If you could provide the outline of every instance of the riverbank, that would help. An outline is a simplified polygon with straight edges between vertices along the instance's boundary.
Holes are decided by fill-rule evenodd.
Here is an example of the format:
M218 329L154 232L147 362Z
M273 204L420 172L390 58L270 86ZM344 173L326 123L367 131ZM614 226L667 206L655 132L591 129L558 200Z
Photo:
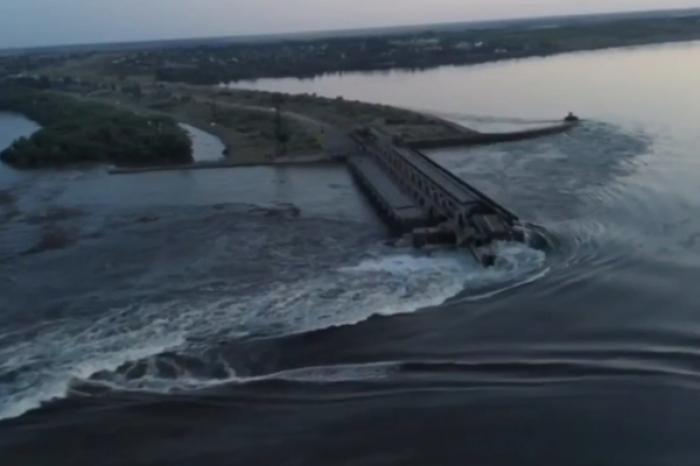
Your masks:
M227 160L206 162L198 162L190 164L141 167L129 167L110 169L109 173L113 175L122 175L169 171L192 171L218 169L235 168L270 167L310 166L339 163L344 159L340 158L331 159L325 155L320 155L316 156L296 157L288 157L265 161L257 162L253 161L247 162Z
M81 98L117 106L139 114L157 113L187 124L218 137L226 147L225 165L241 165L274 164L278 161L329 160L345 156L352 148L346 134L361 127L373 127L399 140L415 138L430 139L452 139L476 133L437 117L391 106L373 104L340 98L326 98L308 94L302 95L220 88L208 86L173 85L144 81L136 82L128 81L119 87L105 82L94 82L81 94Z
M218 138L224 145L221 162L210 159L206 164L195 163L190 169L269 165L303 164L337 160L351 154L355 149L347 134L362 128L372 128L385 134L398 144L403 144L420 149L514 141L563 132L573 125L559 124L529 130L498 133L483 133L432 115L387 105L371 104L339 97L334 99L308 94L291 94L200 86L176 85L128 81L118 87L103 82L90 84L90 92L70 92L49 81L49 85L60 90L40 92L47 104L59 98L68 108L77 107L110 111L124 121L161 122L181 122ZM98 145L116 139L109 125L95 134L86 136L88 142L95 142L90 161L111 161L128 168L119 173L136 173L145 171L169 169L182 170L194 161L173 160L164 165L157 159L144 157L143 150L133 146L133 138L126 135L116 138L120 144L131 144L129 152L118 157L120 148L112 147L98 150ZM32 160L51 156L54 160L53 165L69 163L73 158L87 156L78 146L61 158L52 157L53 146L33 153ZM104 124L92 117L89 124L75 126L70 119L62 125L84 131L92 126ZM162 132L162 123L158 123L156 130ZM67 112L69 117L80 112ZM5 152L17 150L14 146ZM38 141L44 140L40 133Z
M278 122L274 110L261 110L241 108L233 108L225 104L206 97L198 98L189 92L173 92L154 86L143 86L141 95L135 96L129 92L113 91L100 91L92 92L83 97L92 101L112 104L139 114L155 113L174 119L217 137L225 145L222 157L230 164L242 164L261 163L283 157L299 157L318 156L323 153L323 146L317 135L295 122L285 118L283 122Z

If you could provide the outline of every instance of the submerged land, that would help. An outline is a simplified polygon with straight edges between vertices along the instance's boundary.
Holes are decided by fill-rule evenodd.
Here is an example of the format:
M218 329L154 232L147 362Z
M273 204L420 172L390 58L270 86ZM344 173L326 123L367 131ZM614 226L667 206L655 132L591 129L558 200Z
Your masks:
M459 141L472 132L437 117L403 109L336 98L229 89L224 83L268 77L308 77L326 73L396 69L420 69L445 65L458 65L603 48L700 39L700 10L540 19L486 23L417 26L405 28L253 38L231 38L133 44L96 45L6 52L0 56L0 78L3 88L22 86L38 90L52 109L55 102L66 102L66 109L85 109L47 116L28 104L37 100L31 92L15 92L14 99L0 99L0 109L23 112L47 128L28 141L19 141L2 159L23 167L61 164L87 160L109 160L117 164L135 166L190 163L176 122L186 123L217 135L226 146L224 162L231 164L279 163L327 160L342 154L345 134L359 127L373 127L402 142L444 140ZM106 134L109 121L122 121L136 136L127 144L128 134L115 134L101 140L96 134ZM51 126L57 119L69 119L77 129L65 138L66 124L59 131ZM115 144L112 151L97 157L97 145L109 141ZM149 142L155 135L164 144L148 147ZM82 139L81 144L66 145L65 140ZM166 155L167 142L172 145L173 155ZM110 115L107 120L84 115Z

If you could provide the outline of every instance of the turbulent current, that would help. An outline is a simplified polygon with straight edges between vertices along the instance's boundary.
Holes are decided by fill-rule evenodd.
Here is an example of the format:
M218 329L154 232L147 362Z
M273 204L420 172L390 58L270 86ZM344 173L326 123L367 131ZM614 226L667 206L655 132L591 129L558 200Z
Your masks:
M429 110L469 126L491 130L532 127L573 109L587 119L570 133L525 142L432 152L429 156L517 213L524 221L543 227L552 243L544 251L520 244L499 244L496 266L485 270L464 253L452 250L415 251L396 244L361 196L344 167L264 168L109 176L104 168L24 173L0 168L0 437L0 464L54 464L523 465L693 465L700 457L695 426L700 422L700 323L697 283L700 261L700 171L695 123L700 116L696 87L698 44L683 44L408 73L332 75L309 81L264 81L245 85L359 98ZM0 115L0 143L37 129L17 115ZM221 150L208 138L205 158L216 158Z
M219 343L234 339L275 337L358 323L374 315L401 314L440 304L460 294L490 295L545 272L545 254L520 245L501 245L499 265L485 273L468 255L445 250L422 254L384 244L387 236L377 221L369 226L353 219L333 219L306 213L292 205L257 206L234 204L182 207L140 207L98 215L93 208L61 204L30 215L17 212L17 232L7 231L9 244L18 233L17 259L7 258L2 278L6 290L3 299L11 311L2 317L3 331L0 335L0 358L3 378L0 414L6 417L20 414L52 398L64 396L70 385L91 377L124 389L151 389L159 391L204 387L226 380L243 370L227 358L212 354ZM44 308L25 309L34 298L25 294L23 283L32 283L32 291L46 299ZM163 366L158 358L164 352L177 359ZM36 239L26 237L26 226L36 226ZM179 357L196 366L176 364ZM68 181L80 183L79 178L68 175ZM348 179L344 189L353 189ZM61 190L60 183L50 191Z

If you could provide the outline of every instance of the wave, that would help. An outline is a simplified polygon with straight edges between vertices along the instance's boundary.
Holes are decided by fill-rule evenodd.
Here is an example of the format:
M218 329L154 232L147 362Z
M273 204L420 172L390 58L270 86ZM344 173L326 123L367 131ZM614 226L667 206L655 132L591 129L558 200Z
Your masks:
M133 350L125 349L109 354L87 354L83 360L69 366L28 370L16 369L10 373L17 373L22 372L24 376L16 376L20 385L8 393L3 393L3 397L0 403L0 420L13 418L39 407L44 403L55 399L65 397L73 380L78 379L87 379L98 371L115 370L126 361L140 359L158 354L177 342L169 343L156 343ZM7 377L6 367L12 364L12 360L3 364L3 378Z
M238 376L233 369L229 368L229 373L216 378L205 378L192 375L182 368L179 376L165 377L156 371L147 373L137 378L130 378L124 374L115 373L84 379L75 378L70 383L69 394L87 396L96 393L100 393L105 390L143 392L159 394L167 394L193 392L230 385L244 385L277 381L301 383L326 384L354 382L365 382L385 380L400 370L400 363L380 362L379 363L331 365L290 369L259 376Z
M675 362L657 358L658 354L642 352L632 354L622 353L609 356L590 354L551 354L534 357L492 357L476 356L471 359L426 359L339 364L294 368L253 376L239 376L232 372L219 378L201 378L189 376L165 377L157 373L149 373L133 379L121 375L72 381L70 394L76 396L90 396L107 391L145 393L153 395L194 394L204 391L215 393L231 393L236 390L263 386L284 391L291 385L308 388L351 384L355 386L361 385L362 389L353 392L354 396L364 396L373 390L381 391L388 387L404 391L445 387L462 388L489 386L513 387L576 382L591 380L630 378L661 378L669 383L678 382L696 385L700 383L700 367L689 367L685 361Z
M0 419L19 416L49 400L65 396L74 380L86 380L97 374L115 374L120 367L131 361L146 361L167 351L196 355L221 342L253 337L277 337L357 324L373 316L403 314L437 306L450 299L483 299L532 281L546 273L545 254L522 245L503 244L498 246L500 258L495 267L485 270L466 254L452 251L441 251L428 254L383 248L358 263L324 271L309 277L260 287L250 294L226 297L212 302L194 299L114 308L93 322L69 319L55 322L53 326L33 328L31 338L21 332L6 335L0 350ZM115 383L126 388L138 384L167 393L173 386L200 387L238 376L223 364L213 373L196 374L170 367L168 380L147 378L154 369L147 369L140 381Z

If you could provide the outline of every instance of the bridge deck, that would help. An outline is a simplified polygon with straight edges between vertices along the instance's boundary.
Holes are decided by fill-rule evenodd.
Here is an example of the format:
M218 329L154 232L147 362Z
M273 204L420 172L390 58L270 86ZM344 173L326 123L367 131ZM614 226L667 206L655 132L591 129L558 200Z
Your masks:
M373 158L363 155L354 155L348 158L348 163L360 179L388 212L387 213L394 221L406 226L418 226L425 225L428 221L427 215L411 196L404 192L397 183Z

